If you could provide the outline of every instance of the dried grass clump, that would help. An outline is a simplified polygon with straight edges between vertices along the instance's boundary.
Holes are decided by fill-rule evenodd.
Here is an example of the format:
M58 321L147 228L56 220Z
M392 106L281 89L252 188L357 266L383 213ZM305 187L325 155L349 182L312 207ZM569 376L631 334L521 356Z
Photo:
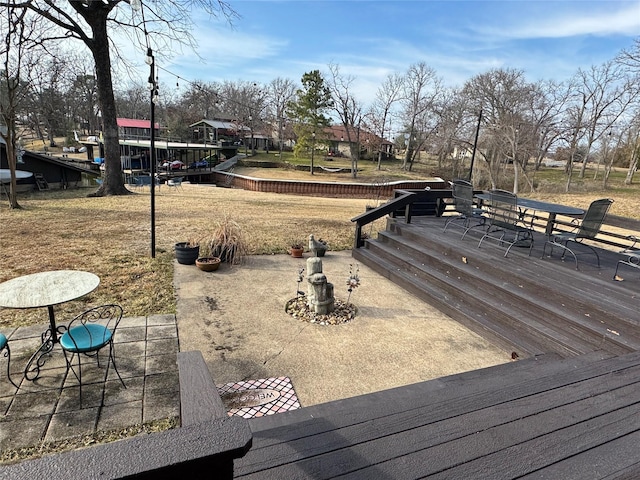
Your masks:
M201 249L205 250L202 256L213 257L218 257L223 261L233 265L237 265L241 263L244 256L248 254L249 250L247 241L243 230L239 223L233 220L230 214L225 213L222 220L218 221L210 234L205 237L201 243Z

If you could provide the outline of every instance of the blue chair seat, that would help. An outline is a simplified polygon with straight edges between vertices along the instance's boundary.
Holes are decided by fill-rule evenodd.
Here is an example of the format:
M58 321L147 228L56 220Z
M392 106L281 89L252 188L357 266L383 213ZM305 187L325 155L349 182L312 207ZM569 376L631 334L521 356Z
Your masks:
M4 356L7 357L7 376L10 382L18 389L18 385L12 380L10 373L10 350L7 337L4 334L0 333L0 352L4 351Z
M101 325L88 324L75 327L64 333L60 340L61 347L72 353L84 353L97 350L107 345L111 339L112 335L112 331Z

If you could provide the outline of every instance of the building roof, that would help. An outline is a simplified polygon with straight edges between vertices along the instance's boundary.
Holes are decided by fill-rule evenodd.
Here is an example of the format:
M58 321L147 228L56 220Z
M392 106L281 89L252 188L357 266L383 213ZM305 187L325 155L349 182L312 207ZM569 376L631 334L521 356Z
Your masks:
M129 128L133 128L150 129L150 124L151 126L150 120L131 119L125 118L117 118L117 123L118 127ZM159 123L155 122L155 129L160 129Z
M203 119L189 126L194 127L204 125L208 126L215 129L240 130L250 130L248 127L244 126L239 123L228 121Z
M335 125L328 127L324 130L330 140L345 142L348 141L347 129L342 125ZM376 145L393 145L393 143L388 141L369 131L364 129L360 129L360 142L363 143L369 142ZM351 139L354 142L357 135L356 131L356 127L350 127Z

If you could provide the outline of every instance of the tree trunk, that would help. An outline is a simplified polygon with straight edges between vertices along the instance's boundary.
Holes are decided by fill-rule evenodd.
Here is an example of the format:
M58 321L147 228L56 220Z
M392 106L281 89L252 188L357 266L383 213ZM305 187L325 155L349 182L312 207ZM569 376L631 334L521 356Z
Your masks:
M638 167L639 155L638 141L640 138L638 135L632 145L632 153L629 166L625 180L625 185L632 185L633 181L634 174Z
M9 205L11 209L17 209L21 208L17 200L17 194L16 171L17 167L16 148L16 92L19 87L18 81L11 78L8 73L8 68L3 74L3 80L6 86L6 90L7 104L0 118L4 118L6 125L6 135L2 135L6 145L7 164L9 168L10 174L9 190L8 195Z
M8 191L9 204L11 209L18 209L22 208L19 204L17 198L17 190L16 171L17 167L16 150L15 121L15 116L8 122L6 144L7 161L10 172L9 193Z
M91 25L95 37L89 46L95 61L98 99L102 114L105 155L105 161L104 182L92 196L123 195L132 193L124 185L120 156L120 150L115 98L113 91L109 45L105 20L95 18Z

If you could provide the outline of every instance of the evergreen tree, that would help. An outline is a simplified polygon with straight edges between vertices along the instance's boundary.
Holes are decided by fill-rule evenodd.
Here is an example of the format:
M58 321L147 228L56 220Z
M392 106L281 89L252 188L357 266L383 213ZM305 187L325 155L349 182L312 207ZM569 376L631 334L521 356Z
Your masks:
M329 88L325 85L325 81L319 70L314 70L303 75L301 80L302 88L296 91L296 100L289 103L288 108L288 115L293 118L296 124L294 128L297 137L297 141L293 151L296 156L302 151L311 150L310 172L313 176L314 153L317 143L323 144L325 134L324 129L332 123L325 113L333 104Z

